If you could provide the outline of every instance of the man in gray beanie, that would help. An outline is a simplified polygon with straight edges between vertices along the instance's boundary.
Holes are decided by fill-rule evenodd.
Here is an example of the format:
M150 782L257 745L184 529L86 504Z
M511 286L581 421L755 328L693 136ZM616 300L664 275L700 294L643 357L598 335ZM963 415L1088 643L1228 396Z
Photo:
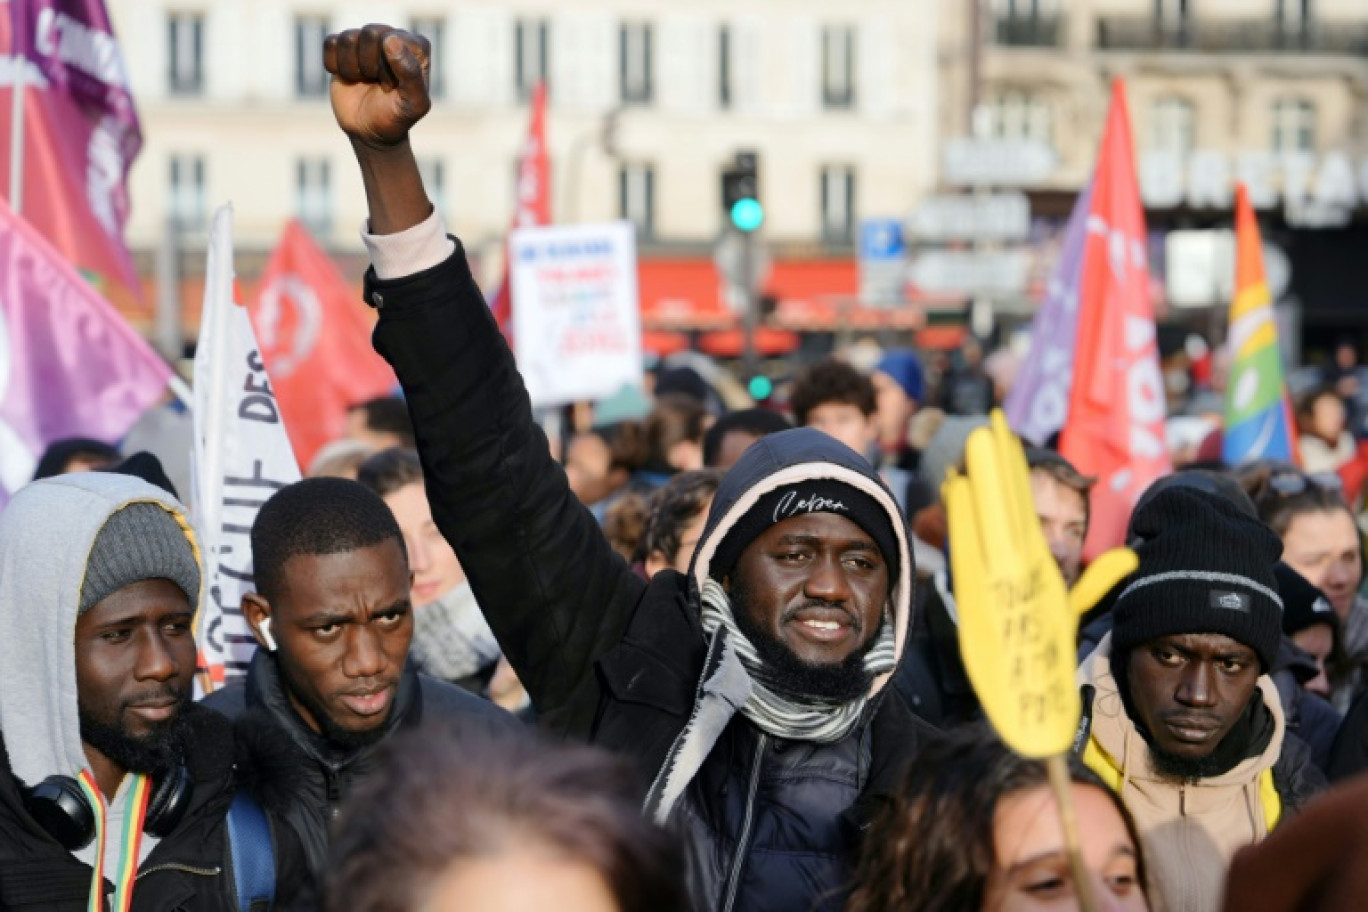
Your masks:
M1262 840L1284 815L1298 807L1325 783L1304 744L1288 733L1276 687L1268 676L1281 640L1283 605L1273 571L1282 549L1273 532L1224 498L1186 486L1172 486L1141 502L1132 520L1139 565L1114 602L1114 626L1079 671L1086 716L1078 747L1088 765L1117 790L1136 820L1151 870L1151 891L1170 912L1202 912L1219 908L1227 865L1238 847Z
M160 489L129 475L84 472L36 482L18 492L0 518L0 662L6 677L0 692L0 908L84 909L131 897L131 910L229 910L238 908L226 818L235 793L232 728L226 719L189 701L197 654L192 624L202 591L200 554L183 507ZM275 862L284 884L296 875L279 854Z

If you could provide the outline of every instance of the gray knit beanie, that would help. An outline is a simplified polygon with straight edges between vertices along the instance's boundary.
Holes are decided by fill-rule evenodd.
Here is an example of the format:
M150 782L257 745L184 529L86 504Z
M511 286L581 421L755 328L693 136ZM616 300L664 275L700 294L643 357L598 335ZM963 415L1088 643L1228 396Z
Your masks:
M919 472L924 482L932 488L936 502L940 502L940 489L950 469L962 465L968 438L975 429L989 425L988 416L947 416L930 440L922 453Z
M79 605L79 613L83 614L103 599L125 586L148 579L167 579L183 589L193 610L198 604L201 573L189 540L174 516L164 506L149 502L137 502L120 509L107 520L96 538L89 557Z

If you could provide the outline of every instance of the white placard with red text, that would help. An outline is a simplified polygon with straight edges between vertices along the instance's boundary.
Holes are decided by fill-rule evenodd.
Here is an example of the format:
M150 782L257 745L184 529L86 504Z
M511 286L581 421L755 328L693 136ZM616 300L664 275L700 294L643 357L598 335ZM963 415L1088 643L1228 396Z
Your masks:
M626 385L640 386L643 374L637 269L634 228L628 221L600 224L525 228L513 232L510 241L513 323L518 365L535 408L609 397Z

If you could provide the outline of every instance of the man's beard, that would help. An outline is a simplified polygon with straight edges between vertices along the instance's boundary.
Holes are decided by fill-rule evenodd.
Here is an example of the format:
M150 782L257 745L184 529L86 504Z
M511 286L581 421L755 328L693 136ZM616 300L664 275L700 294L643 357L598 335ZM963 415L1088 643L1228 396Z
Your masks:
M384 721L372 728L359 731L347 729L336 725L321 707L311 707L311 711L319 724L322 735L329 745L343 753L349 753L376 744L384 738L390 729L388 723L393 713L393 705Z
M729 598L737 627L756 649L763 669L756 676L765 686L787 696L805 699L815 698L836 703L847 702L867 695L874 677L865 667L865 659L877 642L885 620L881 619L879 629L842 661L835 664L813 664L800 659L781 641L753 621L747 606L753 603L751 594L738 577L732 576Z
M1228 771L1229 765L1217 750L1204 757L1196 758L1183 757L1163 751L1151 741L1149 743L1151 758L1155 771L1163 777L1180 782L1188 782L1217 777Z
M108 723L78 707L81 740L86 744L94 748L116 765L128 772L155 776L172 769L183 762L190 735L183 711L143 736L130 736L121 725Z
M303 690L291 687L288 677L282 673L283 683L296 700L302 703L319 726L320 734L329 746L342 753L349 753L373 745L383 739L388 732L397 704L397 693L384 720L372 728L359 731L347 729L336 724L329 715L326 707Z
M1111 659L1113 676L1126 713L1149 748L1152 765L1160 776L1173 782L1186 783L1222 775L1230 770L1234 765L1221 749L1224 742L1218 744L1212 752L1203 757L1185 757L1165 751L1157 744L1152 734L1147 730L1133 701L1130 689L1129 672L1131 651L1113 654Z

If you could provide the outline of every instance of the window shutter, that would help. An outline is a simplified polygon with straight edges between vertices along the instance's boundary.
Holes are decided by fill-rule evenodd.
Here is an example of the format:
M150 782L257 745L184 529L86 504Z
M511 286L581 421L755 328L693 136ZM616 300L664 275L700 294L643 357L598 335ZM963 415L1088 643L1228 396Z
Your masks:
M202 38L204 94L211 99L240 100L250 95L251 78L240 64L239 56L243 47L248 46L248 28L255 29L256 23L250 20L241 4L215 4L206 10ZM253 30L251 40L255 42L256 36Z
M764 19L748 16L736 20L732 29L733 51L734 106L740 112L751 115L763 114L766 110L765 91L765 78L767 71L767 51Z
M117 29L131 90L135 98L142 100L165 97L168 93L167 73L170 65L170 48L166 37L170 28L170 15L148 4L135 4L114 17L113 25ZM7 11L1 15L9 16Z
M232 60L230 68L245 72L244 89L249 98L276 101L292 100L295 95L295 31L293 14L286 4L259 4L241 27L250 37L253 65L242 68L238 53L239 46L226 37L220 37L212 24L206 34L206 47L210 56L211 73L224 68L215 65L219 60ZM236 10L241 4L232 4Z
M662 108L675 112L694 114L706 113L716 109L718 56L717 25L700 17L676 14L663 17L657 27L659 52L658 59L658 95Z
M855 42L855 82L856 100L862 114L868 117L886 119L896 114L898 98L898 80L897 51L895 45L894 24L885 20L870 19L864 21L856 31Z
M578 111L601 112L612 107L617 97L619 56L617 25L610 16L594 13L561 13L550 22L551 98L556 106Z
M785 113L796 116L815 114L820 109L822 96L822 30L816 19L811 17L798 17L789 23L787 55L789 68L787 102L784 106Z
M514 20L506 11L496 7L459 7L454 9L448 21L447 45L454 69L448 69L448 97L460 103L479 107L504 106L511 102L514 92Z

